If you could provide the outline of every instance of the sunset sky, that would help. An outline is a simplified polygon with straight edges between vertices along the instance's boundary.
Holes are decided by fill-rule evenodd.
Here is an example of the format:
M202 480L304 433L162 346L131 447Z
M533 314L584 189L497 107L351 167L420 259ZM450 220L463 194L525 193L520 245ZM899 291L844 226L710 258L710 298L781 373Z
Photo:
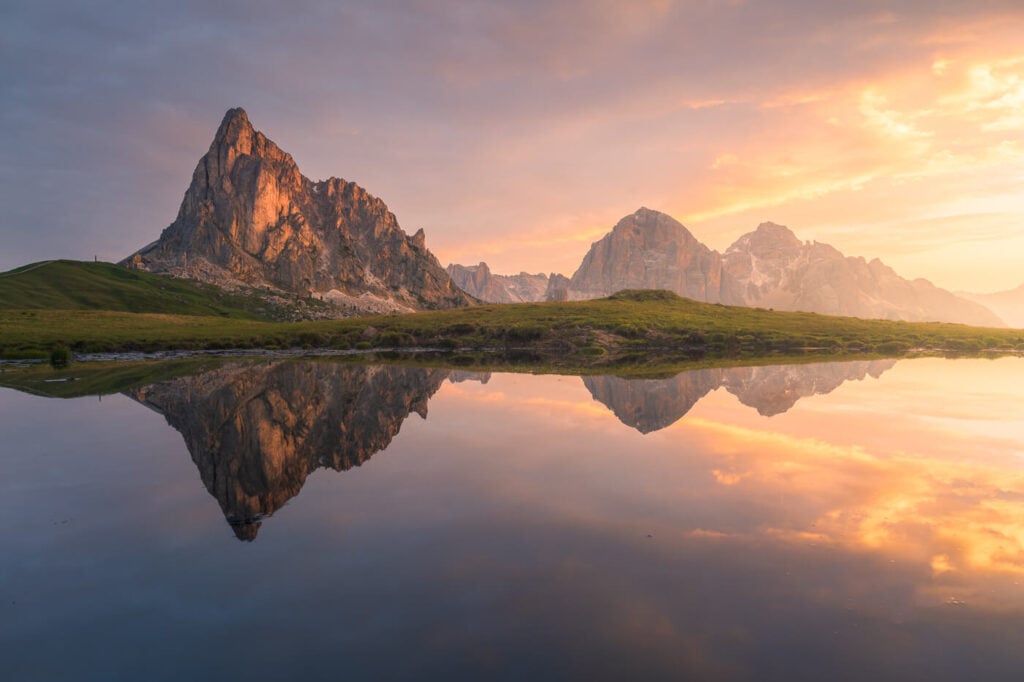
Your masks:
M316 180L335 175L357 182L386 202L409 234L421 227L441 263L487 261L495 272L556 271L571 275L591 243L641 205L671 213L711 248L722 249L764 220L786 224L802 238L829 242L848 255L879 257L906 277L926 277L945 288L986 292L1024 284L1024 2L926 0L898 2L595 0L496 2L433 0L397 2L97 2L7 2L0 6L0 202L0 270L53 257L118 259L154 239L173 220L185 189L226 108L244 106L253 124L294 156L304 174Z

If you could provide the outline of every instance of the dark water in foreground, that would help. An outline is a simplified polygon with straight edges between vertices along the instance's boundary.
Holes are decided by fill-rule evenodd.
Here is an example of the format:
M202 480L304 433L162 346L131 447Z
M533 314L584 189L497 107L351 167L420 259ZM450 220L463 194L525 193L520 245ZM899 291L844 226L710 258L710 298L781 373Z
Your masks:
M0 680L406 679L1019 680L1024 660L1024 358L992 360L909 360L699 371L653 381L518 375L280 361L232 365L111 396L59 400L0 390Z

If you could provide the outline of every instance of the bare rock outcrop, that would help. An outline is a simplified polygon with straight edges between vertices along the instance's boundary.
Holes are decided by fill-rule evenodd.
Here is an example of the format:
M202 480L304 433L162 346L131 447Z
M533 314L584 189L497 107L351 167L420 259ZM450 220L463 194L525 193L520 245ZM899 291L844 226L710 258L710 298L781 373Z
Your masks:
M227 112L207 153L200 159L174 222L164 230L157 241L125 259L124 264L153 272L196 279L228 287L255 287L336 301L375 312L461 306L470 303L427 248L422 230L409 237L383 202L355 183L336 178L314 182L301 174L293 158L251 125L246 112L238 107Z
M569 300L569 295L568 290L571 280L562 274L552 273L549 278L544 300L549 301L565 301Z
M665 289L695 300L709 302L739 303L723 277L722 256L700 242L680 223L666 214L642 208L620 220L610 233L593 244L570 281L567 297L571 300L587 299L607 296L624 289Z
M483 301L491 303L510 303L544 301L548 287L549 277L544 273L534 274L522 272L517 275L502 275L492 273L485 261L473 266L454 264L448 265L447 272L457 286L470 295Z

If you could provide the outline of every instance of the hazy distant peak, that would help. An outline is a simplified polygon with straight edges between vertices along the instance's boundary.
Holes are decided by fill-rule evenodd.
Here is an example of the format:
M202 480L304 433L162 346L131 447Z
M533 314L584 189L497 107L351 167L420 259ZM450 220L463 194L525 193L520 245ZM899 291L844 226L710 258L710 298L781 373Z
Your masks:
M682 237L682 241L697 243L696 239L684 225L668 214L641 206L633 213L622 218L615 226L610 234L605 236L607 240L612 234L619 235L632 234L636 236L640 236L647 240L653 239L658 243L662 243L675 237Z
M796 236L794 232L787 227L770 221L766 221L759 224L753 233L762 236L789 240L799 243L800 241Z
M1024 284L1013 289L993 293L983 294L964 292L957 292L963 297L988 307L1011 327L1024 329Z
M732 302L723 296L721 277L721 256L698 241L686 227L667 214L643 207L622 218L609 233L593 244L570 281L566 296L570 299L591 298L610 295L623 289L667 289L696 300L711 302Z
M735 243L727 249L726 254L744 252L760 255L782 251L788 251L801 248L803 244L799 238L787 227L771 222L762 222L754 231L745 234L738 238Z
M550 281L548 276L542 273L536 274L521 272L517 275L502 275L492 273L486 262L481 261L478 265L468 266L452 263L447 266L447 272L456 286L472 296L485 302L502 303L529 302L546 300Z

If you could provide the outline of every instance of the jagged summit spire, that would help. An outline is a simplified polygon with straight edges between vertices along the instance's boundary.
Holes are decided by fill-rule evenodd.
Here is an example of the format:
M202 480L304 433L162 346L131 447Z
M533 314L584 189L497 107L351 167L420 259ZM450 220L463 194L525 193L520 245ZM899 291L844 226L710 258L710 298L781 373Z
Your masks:
M227 110L210 145L210 151L227 147L238 149L241 153L251 153L254 141L258 134L251 123L245 110L239 107Z
M216 137L220 137L229 130L233 128L244 127L252 127L246 111L240 107L236 107L227 110L218 129Z

